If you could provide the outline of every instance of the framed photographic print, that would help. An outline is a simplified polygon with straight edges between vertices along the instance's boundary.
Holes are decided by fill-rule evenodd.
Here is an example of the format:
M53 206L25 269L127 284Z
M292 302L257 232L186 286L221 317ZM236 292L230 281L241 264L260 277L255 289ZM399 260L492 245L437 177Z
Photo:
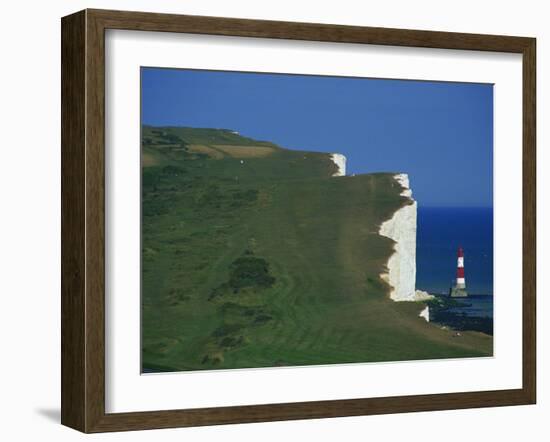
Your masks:
M531 38L96 10L85 10L62 19L62 423L85 432L97 432L528 404L536 402L535 307L535 40Z

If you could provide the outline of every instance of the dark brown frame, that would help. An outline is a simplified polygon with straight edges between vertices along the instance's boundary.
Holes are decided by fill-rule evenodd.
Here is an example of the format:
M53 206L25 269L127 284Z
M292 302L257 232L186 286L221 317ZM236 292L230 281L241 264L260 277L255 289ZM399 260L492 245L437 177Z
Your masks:
M347 416L528 404L536 402L536 174L536 42L534 38L316 24L100 10L85 10L62 18L62 367L62 424L86 432L98 432ZM104 302L105 196L104 164L105 142L105 81L105 29L121 29L350 43L520 53L523 57L523 384L520 389L292 403L108 414L105 410L105 306Z

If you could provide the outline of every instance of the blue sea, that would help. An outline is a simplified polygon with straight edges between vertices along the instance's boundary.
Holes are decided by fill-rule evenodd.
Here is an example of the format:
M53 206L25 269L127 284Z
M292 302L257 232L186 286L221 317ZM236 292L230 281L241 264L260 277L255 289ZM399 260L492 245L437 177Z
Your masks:
M467 316L474 317L493 317L493 297L484 295L470 295L466 298L453 298L461 305L449 309L450 312L461 314L463 313Z
M457 247L462 246L464 250L465 272L467 289L470 295L488 295L489 298L474 296L464 301L471 305L470 310L464 313L485 316L479 311L492 312L493 278L493 208L435 208L419 207L417 225L417 288L433 293L448 293L449 288L455 277L457 258Z

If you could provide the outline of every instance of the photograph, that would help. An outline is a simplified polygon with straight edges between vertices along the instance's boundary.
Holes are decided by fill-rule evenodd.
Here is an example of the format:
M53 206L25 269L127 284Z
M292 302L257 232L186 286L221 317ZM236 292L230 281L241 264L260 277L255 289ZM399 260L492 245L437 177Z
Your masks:
M432 359L492 357L493 349L493 84L484 84L286 74L237 72L141 67L141 311L142 373L203 370L408 361Z
M210 0L117 2L113 0L32 2L24 0L5 4L2 30L7 66L0 71L5 125L2 182L2 344L3 356L0 441L93 441L278 442L287 440L326 442L362 438L412 442L540 441L549 432L550 384L536 374L550 371L550 322L544 321L550 287L550 234L544 227L550 223L550 171L549 142L550 88L544 84L550 67L550 28L544 2L439 5L435 0L383 2L329 2Z

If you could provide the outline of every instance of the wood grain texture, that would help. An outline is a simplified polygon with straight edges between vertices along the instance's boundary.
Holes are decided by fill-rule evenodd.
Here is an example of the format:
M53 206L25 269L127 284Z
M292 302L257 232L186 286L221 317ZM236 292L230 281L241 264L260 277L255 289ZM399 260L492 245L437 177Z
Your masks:
M473 34L354 26L244 19L166 14L121 11L88 10L94 18L101 21L106 29L120 29L150 31L219 35L299 40L402 46L485 51L514 52L521 53L531 39L523 37Z
M99 10L85 10L62 19L62 423L84 432L114 431L344 416L528 404L534 403L536 396L536 325L535 321L536 243L536 178L535 135L536 131L535 64L536 44L533 38L298 23ZM521 389L343 400L111 414L105 414L105 106L105 60L104 35L106 29L118 29L334 42L521 53L523 57L523 347L523 385Z
M86 162L86 247L86 319L87 325L86 330L87 360L86 383L87 390L86 417L86 432L96 427L105 414L105 238L105 91L104 76L105 68L104 29L100 21L92 19L86 10L86 43L85 47L87 68L86 73L86 150L85 154Z
M531 403L536 403L536 39L531 39L523 51L523 388L530 399Z
M62 285L61 309L62 327L61 341L62 357L61 365L62 379L62 397L61 420L63 424L79 429L85 428L85 360L86 356L85 335L85 225L85 199L84 188L85 166L84 152L85 148L85 58L82 50L85 39L85 12L80 12L63 19L62 34L62 117L61 198L62 263L61 267Z

